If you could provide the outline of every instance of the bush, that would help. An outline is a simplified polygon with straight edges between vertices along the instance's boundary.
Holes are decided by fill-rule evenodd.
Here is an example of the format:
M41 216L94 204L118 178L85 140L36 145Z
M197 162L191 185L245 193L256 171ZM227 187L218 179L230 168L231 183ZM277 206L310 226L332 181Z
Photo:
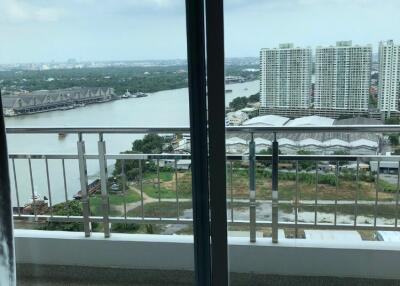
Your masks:
M112 225L112 232L119 233L135 233L139 230L140 226L138 224L114 223Z
M68 216L82 216L82 205L80 201L73 200L67 203L63 203L57 204L53 206L53 212L52 210L53 215ZM79 222L47 222L47 224L41 228L44 230L49 230L70 231L84 231L83 223ZM92 223L92 229L96 228L98 224L96 223Z

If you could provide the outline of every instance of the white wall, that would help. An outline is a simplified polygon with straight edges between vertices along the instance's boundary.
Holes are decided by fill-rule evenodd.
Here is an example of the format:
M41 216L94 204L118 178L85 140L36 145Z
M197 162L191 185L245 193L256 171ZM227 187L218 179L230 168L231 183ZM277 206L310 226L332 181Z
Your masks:
M237 237L228 239L230 244L229 251L230 271L240 273L276 274L287 275L316 276L352 277L367 278L385 278L400 279L400 273L397 268L400 260L400 243L393 243L373 241L368 242L338 243L323 241L312 241L288 239L283 239L277 244L272 244L270 238L257 238L257 243L251 245L247 237ZM83 233L50 232L26 230L15 230L17 263L51 264L58 265L77 265L99 267L116 267L138 269L176 270L193 270L193 236L177 236L113 234L111 238L106 239L100 234L95 234L90 238L84 238Z

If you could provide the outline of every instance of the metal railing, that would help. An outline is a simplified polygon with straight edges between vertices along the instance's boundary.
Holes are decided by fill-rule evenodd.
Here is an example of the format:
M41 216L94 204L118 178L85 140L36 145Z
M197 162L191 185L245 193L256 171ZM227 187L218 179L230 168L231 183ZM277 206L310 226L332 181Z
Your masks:
M250 242L256 242L256 229L267 227L272 229L272 242L278 242L278 229L293 229L297 238L301 229L337 229L360 230L399 230L398 221L400 172L398 167L396 191L393 195L393 200L385 201L385 205L394 206L393 225L377 223L380 186L380 165L382 161L400 162L400 156L364 155L280 155L277 134L286 133L356 132L389 133L400 132L400 125L357 126L297 127L227 127L227 133L243 133L250 136L248 154L227 154L228 190L228 222L230 226L244 226L250 228ZM179 196L177 160L190 159L190 154L110 154L106 152L106 144L103 134L147 134L151 133L164 134L189 133L188 127L162 128L102 128L88 127L86 128L7 128L7 134L54 134L61 133L77 135L77 154L10 154L17 208L14 219L19 220L43 220L51 222L76 222L83 223L85 236L90 236L92 230L91 223L102 223L105 237L110 237L111 230L110 223L174 224L192 224L192 219L182 217L180 203L190 201ZM158 193L156 200L160 206L162 202L160 183L160 160L174 160L173 169L175 184L175 197L176 217L163 217L161 213L159 217L145 217L145 192L143 188L143 164L150 160L155 162ZM52 212L54 206L49 171L49 160L61 160L66 203L70 200L67 193L67 180L64 160L78 160L82 210L82 215L57 215ZM110 194L108 184L109 176L107 166L108 160L121 160L121 170L123 209L122 215L114 216L110 215ZM140 193L140 215L130 216L127 211L126 190L127 184L126 161L138 161L137 183ZM46 214L38 213L35 201L35 187L31 160L44 160L49 210ZM28 214L22 213L18 187L18 176L15 166L15 160L28 160L33 213ZM88 191L88 181L87 160L97 160L99 169L102 215L92 215L90 207L90 195ZM374 173L375 179L375 198L371 201L360 200L360 162L378 161L378 172ZM345 203L339 201L339 188L341 167L340 162L355 162L356 166L352 173L356 184L353 200L347 199ZM287 171L292 174L295 184L291 199L279 200L279 161L292 162L294 167ZM248 161L248 193L246 197L235 198L233 178L237 163L236 162ZM259 170L270 171L271 187L271 199L257 199L257 174ZM256 154L254 139L256 133L273 134L272 154ZM329 173L335 177L335 188L334 199L321 199L322 195L318 178ZM300 177L307 173L313 178L311 184L315 184L314 199L301 199ZM86 154L84 136L88 134L98 134L97 154ZM362 205L373 206L373 223L358 223L359 209ZM341 212L338 208L344 204L353 207L353 223L341 223L337 220ZM333 206L333 222L319 222L318 207ZM270 219L257 218L257 206L261 203L272 205ZM290 205L294 212L293 220L279 220L279 207L284 205ZM313 208L314 222L301 221L298 210L303 207ZM235 203L245 205L249 212L248 219L235 219ZM334 162L334 172L327 172L320 169L319 162ZM315 166L311 176L309 171L302 170L298 165L304 162L314 162Z

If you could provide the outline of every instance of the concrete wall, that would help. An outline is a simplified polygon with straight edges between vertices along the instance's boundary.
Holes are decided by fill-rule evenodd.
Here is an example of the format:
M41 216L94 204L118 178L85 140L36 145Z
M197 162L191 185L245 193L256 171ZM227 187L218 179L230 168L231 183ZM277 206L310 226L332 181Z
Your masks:
M277 244L272 244L270 238L258 238L256 244L250 244L248 238L244 237L229 238L229 249L230 271L237 273L247 273L302 276L321 276L396 279L400 279L398 264L400 260L400 243L370 241L343 243L336 242L283 239ZM175 270L193 270L193 236L177 236L113 234L111 238L105 240L101 234L95 234L90 238L84 238L83 233L52 232L25 230L15 230L17 263L103 267L110 267L140 269Z

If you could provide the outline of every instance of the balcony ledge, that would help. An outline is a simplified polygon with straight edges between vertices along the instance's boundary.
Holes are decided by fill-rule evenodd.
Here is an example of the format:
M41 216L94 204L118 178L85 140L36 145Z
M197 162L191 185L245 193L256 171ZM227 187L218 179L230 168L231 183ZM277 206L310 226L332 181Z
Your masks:
M400 273L397 268L400 260L400 243L372 241L354 242L310 241L302 239L287 239L281 238L279 244L273 244L270 238L258 238L256 243L250 243L248 237L229 237L229 249L230 271L234 273L270 275L298 276L372 278L377 279L400 279ZM109 268L153 270L164 271L193 271L193 237L185 235L112 234L111 238L106 238L100 233L93 233L91 237L85 238L83 233L51 231L23 230L15 230L17 264L64 266L99 267Z

